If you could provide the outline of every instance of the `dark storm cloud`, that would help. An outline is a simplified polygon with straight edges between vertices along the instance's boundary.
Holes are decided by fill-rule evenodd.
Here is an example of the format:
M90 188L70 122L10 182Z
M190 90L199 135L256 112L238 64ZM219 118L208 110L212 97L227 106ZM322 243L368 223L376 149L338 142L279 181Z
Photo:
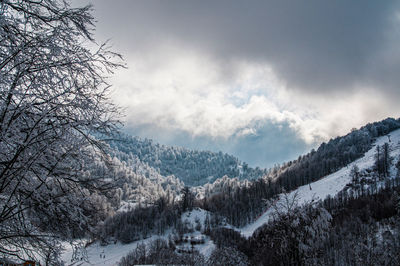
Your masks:
M381 89L397 90L400 56L398 47L388 54L384 52L388 47L399 42L398 30L399 20L396 16L398 5L395 1L226 1L126 1L95 1L100 31L106 31L105 36L114 35L124 43L125 48L133 51L147 53L166 43L182 45L182 49L196 49L209 54L227 66L234 59L266 62L271 65L280 77L288 83L289 87L320 91L347 89L355 84L370 84Z
M145 137L150 137L162 143L200 149L221 150L234 154L253 165L269 166L275 162L292 159L320 141L347 132L353 127L391 116L398 117L400 94L400 22L399 1L338 1L306 0L280 1L258 0L245 1L233 0L162 0L156 1L152 0L73 0L78 6L92 1L96 10L94 15L98 21L96 28L96 40L103 41L111 37L115 50L125 55L129 69L118 72L113 80L116 101L126 107L128 132ZM273 72L265 71L271 67Z

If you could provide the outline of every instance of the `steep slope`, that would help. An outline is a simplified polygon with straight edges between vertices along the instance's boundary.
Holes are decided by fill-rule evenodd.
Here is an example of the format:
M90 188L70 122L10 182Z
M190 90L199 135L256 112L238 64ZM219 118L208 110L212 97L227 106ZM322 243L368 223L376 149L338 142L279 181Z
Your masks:
M313 150L308 154L301 156L296 160L285 163L280 167L278 166L270 169L262 179L253 180L247 184L240 184L236 182L213 182L218 186L216 190L220 193L212 193L214 184L210 184L207 190L211 192L203 201L203 208L226 218L229 223L237 227L242 227L258 218L265 211L265 202L274 198L283 191L291 191L315 181L335 172L362 157L367 151L371 149L376 138L384 135L396 129L400 128L400 120L389 118L378 122L372 123L358 129L354 129L347 135L335 138L326 143L322 143L317 150ZM205 190L195 189L200 194L207 194Z
M292 199L296 199L298 205L302 205L315 200L322 200L329 196L334 196L345 188L347 184L351 183L351 177L350 172L353 166L357 165L361 171L373 168L375 161L376 146L388 143L391 153L391 157L398 158L400 154L400 129L390 132L390 143L388 135L380 137L374 142L373 147L366 152L363 157L351 163L337 171L315 182L300 187L292 191L286 195L282 194L279 195L277 200L272 203L277 206L283 207L286 198ZM264 212L256 221L242 228L238 229L244 237L250 237L254 232L258 228L267 222L272 216L272 214L275 210L271 207ZM392 169L389 178L393 178L396 170Z
M270 174L270 178L279 180L280 185L287 190L291 190L299 186L304 185L319 179L338 170L364 155L370 149L372 144L376 138L387 134L394 130L400 128L400 119L388 118L378 122L368 124L358 129L354 129L346 135L332 139L326 143L322 143L317 150L313 150L308 154L301 156L296 160L284 164L280 169L276 169Z

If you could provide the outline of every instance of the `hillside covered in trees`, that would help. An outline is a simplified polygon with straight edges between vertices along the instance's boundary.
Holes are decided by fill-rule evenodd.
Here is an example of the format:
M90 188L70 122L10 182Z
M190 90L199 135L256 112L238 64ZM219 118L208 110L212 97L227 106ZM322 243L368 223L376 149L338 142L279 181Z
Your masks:
M238 226L243 226L261 214L265 208L265 201L273 198L283 191L290 191L300 186L308 184L334 172L361 157L367 150L371 149L374 141L377 137L383 136L400 127L400 121L392 118L389 118L382 121L369 124L344 136L333 139L326 143L321 144L319 148L305 155L301 156L296 160L285 163L281 166L266 170L267 174L261 178L253 181L244 183L237 180L228 179L223 182L215 182L209 185L205 185L208 197L203 200L203 207L208 210L213 212L220 213L223 217L227 218L229 223ZM219 193L212 193L214 191Z
M302 196L297 193L282 192L262 208L269 210L271 219L264 221L252 235L246 238L240 233L241 229L226 223L242 221L243 225L249 222L250 212L240 209L240 197L228 202L229 196L235 195L234 191L228 189L211 197L215 201L210 204L208 197L201 200L193 201L192 205L211 210L210 215L201 226L203 234L209 237L215 247L211 254L198 252L197 248L188 251L203 265L337 265L399 265L400 237L399 217L400 207L399 193L400 179L400 131L396 130L391 134L381 136L378 142L373 141L368 152L369 156L361 160L361 165L353 164L352 168L334 173L333 177L340 178L342 173L348 173L348 182L338 186L340 190L325 197L299 203ZM195 261L177 251L178 236L194 230L175 220L171 241L159 240L148 242L149 253L144 254L135 249L122 259L120 265L130 265L132 261L139 264L144 263L156 264L171 263L170 258L192 264L197 265ZM245 195L252 195L252 202L264 202L260 192L261 184L256 191L251 183L248 188L236 187L236 191L246 191ZM310 194L329 189L317 185L314 181L307 189ZM230 206L232 217L223 212L224 206ZM183 205L178 205L174 209L183 211ZM379 126L381 122L373 124Z
M302 207L294 204L288 214L281 212L276 213L275 223L270 224L269 234L259 228L250 240L245 238L239 233L242 227L254 221L265 211L273 207L284 193L297 189L295 185L286 189L280 179L283 172L288 169L286 164L277 170L269 170L265 176L256 180L242 180L225 177L199 188L190 189L186 187L178 199L172 203L163 197L151 207L142 207L119 213L106 221L102 230L102 239L107 243L117 240L126 243L133 243L149 236L164 235L172 227L172 242L159 242L155 252L139 258L133 252L126 261L132 260L138 263L155 263L168 262L168 258L174 257L178 260L186 260L190 258L177 255L175 246L185 234L193 232L194 226L183 223L179 218L184 212L193 208L199 208L208 211L209 215L199 227L205 236L209 236L217 247L214 254L200 260L211 264L221 260L230 262L236 261L254 264L276 265L279 261L290 263L301 261L307 265L311 261L320 263L334 260L335 256L343 256L344 265L351 265L354 261L344 248L324 257L319 255L322 249L333 249L327 242L324 246L315 246L311 244L330 240L333 220L349 202L356 202L361 198L368 199L374 195L391 194L383 197L393 199L392 191L397 189L399 182L397 171L399 147L397 141L399 133L395 131L393 143L390 137L391 132L399 128L399 122L394 119L388 119L365 126L346 135L329 141L329 147L337 146L331 153L327 153L326 143L319 149L301 157L300 164L306 164L316 153L321 159L313 163L323 165L325 160L336 160L346 166L346 162L334 157L341 156L343 150L358 150L362 151L345 161L349 162L365 155L367 150L375 155L367 160L374 160L369 167L360 169L355 166L348 170L347 184L337 195L322 202L318 201L307 207ZM374 206L374 211L383 210L377 216L391 217L397 213L390 211L390 207L378 207ZM291 219L282 223L288 223L289 229L282 229L278 219ZM267 239L279 234L282 242L273 243ZM322 234L320 239L306 240L315 234L311 229ZM394 247L387 255L392 256L398 247L395 241L389 243ZM271 260L264 261L264 248L268 249ZM371 230L376 232L387 226L387 222ZM299 231L299 239L290 235L291 230ZM313 191L314 184L306 187L310 194L319 191ZM380 133L375 135L375 128L386 128ZM291 224L296 220L300 220L299 228ZM223 250L235 250L235 257ZM274 246L280 248L262 247L263 243ZM368 252L372 252L375 247L367 247ZM358 245L361 240L356 238L354 245ZM380 256L376 261L388 260ZM296 161L291 163L292 167L300 162ZM192 254L201 257L201 252ZM327 173L334 173L339 167ZM364 136L364 140L354 136ZM388 216L381 214L388 211ZM375 142L377 138L382 145ZM370 258L364 261L375 261ZM392 153L396 148L395 157ZM303 172L299 171L299 178Z
M185 148L162 145L148 139L143 140L139 138L126 135L117 136L115 140L109 142L110 146L118 151L120 160L125 160L129 156L135 156L142 162L147 164L154 169L161 175L166 176L173 175L181 180L188 186L199 186L213 182L217 179L226 176L233 178L237 177L241 180L246 179L256 179L261 177L266 173L266 169L254 168L249 167L246 163L240 162L238 158L221 152L202 151L190 150Z

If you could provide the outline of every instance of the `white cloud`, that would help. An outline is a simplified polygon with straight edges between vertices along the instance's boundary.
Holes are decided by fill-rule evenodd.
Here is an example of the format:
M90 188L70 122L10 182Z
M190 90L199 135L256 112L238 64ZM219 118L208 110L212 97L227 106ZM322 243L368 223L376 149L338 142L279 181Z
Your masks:
M350 94L328 94L315 95L288 88L283 80L279 80L271 67L266 64L238 61L232 61L228 67L205 55L188 50L180 50L170 47L183 47L176 44L169 47L164 47L145 57L139 54L132 54L127 57L129 69L121 71L115 76L113 83L116 89L114 96L115 101L126 108L126 121L130 126L155 125L159 128L184 130L195 136L206 136L216 138L257 134L257 126L262 123L289 124L306 143L329 139L334 136L348 132L352 127L383 118L393 113L393 106L387 106L387 100L376 89L352 89Z

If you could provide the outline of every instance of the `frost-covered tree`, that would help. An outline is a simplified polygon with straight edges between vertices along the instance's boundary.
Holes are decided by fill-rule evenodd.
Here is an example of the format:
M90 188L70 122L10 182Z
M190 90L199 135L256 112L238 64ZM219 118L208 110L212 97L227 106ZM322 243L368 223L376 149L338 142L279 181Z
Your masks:
M195 249L188 253L180 254L176 252L174 246L170 246L168 242L162 239L156 239L147 245L143 244L140 244L133 250L120 260L119 265L121 266L142 265L146 264L147 265L192 265L196 266L205 265L204 257Z
M189 187L185 186L182 191L182 197L183 197L181 206L183 212L184 211L189 210L189 211L192 210L194 202L194 196L192 192L191 192Z
M229 266L237 265L238 266L244 266L249 265L248 259L247 256L233 247L222 247L220 248L216 248L212 253L210 257L207 261L207 265L211 265L220 266L224 265Z
M103 174L94 174L87 171L91 162L100 158L107 159L103 151L102 142L92 136L106 136L114 131L118 125L118 110L108 99L109 86L106 79L116 67L121 66L119 55L110 51L107 45L96 45L92 35L94 27L91 6L73 9L67 1L57 0L2 0L0 4L0 214L0 256L31 258L35 255L51 258L47 251L52 252L55 240L61 237L69 239L82 234L95 225L94 213L102 213L104 206L98 206L91 201L92 197L104 196L104 192L110 184Z
M357 183L359 182L360 172L359 167L356 165L355 165L351 168L350 175L351 179L353 183Z
M390 155L390 152L388 143L385 143L385 144L381 146L377 145L376 149L375 158L375 167L377 171L379 174L384 176L385 178L389 173L390 165L392 161L392 159Z
M289 212L282 211L280 208L275 214L274 221L271 221L256 231L252 237L255 245L258 250L254 252L256 255L253 259L258 262L253 264L272 265L314 265L314 260L322 251L323 247L323 243L328 236L332 217L330 213L324 208L315 203L301 207L291 207ZM288 206L294 206L291 199L289 205L285 204L286 211Z

